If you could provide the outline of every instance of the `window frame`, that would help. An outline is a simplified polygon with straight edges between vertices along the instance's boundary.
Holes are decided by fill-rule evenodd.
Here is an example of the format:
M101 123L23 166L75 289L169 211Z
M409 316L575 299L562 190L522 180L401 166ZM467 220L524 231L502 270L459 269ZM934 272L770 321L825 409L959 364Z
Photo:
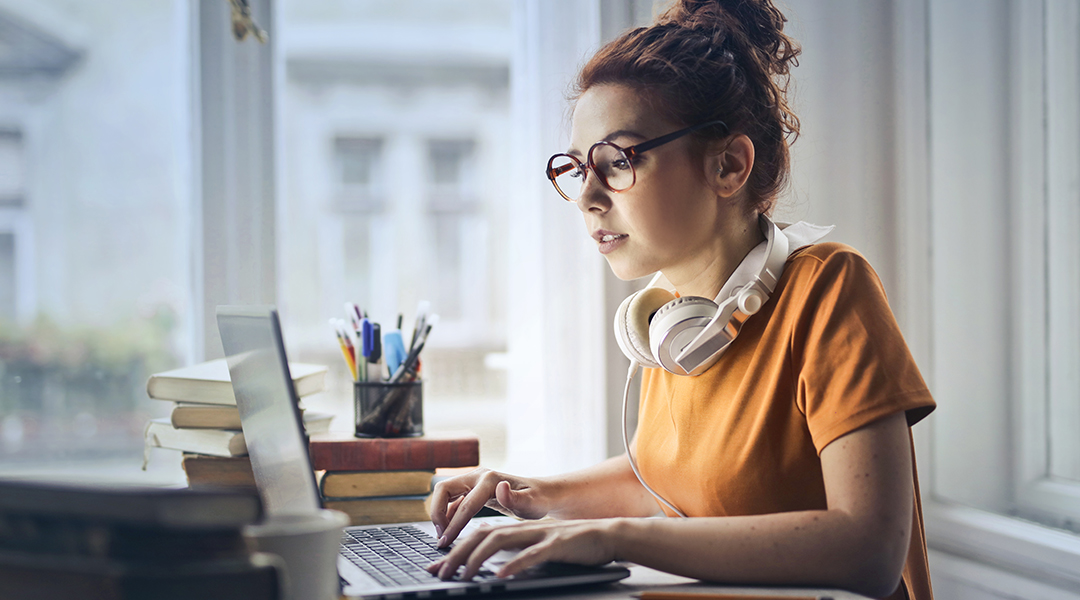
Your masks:
M915 431L918 457L923 473L923 503L926 534L932 557L935 550L1069 589L1080 583L1080 536L1025 519L1034 515L1043 519L1066 502L1075 502L1080 486L1065 486L1049 477L1046 439L1048 414L1047 365L1047 269L1028 267L1047 264L1047 230L1048 182L1062 165L1048 162L1048 109L1062 98L1047 98L1045 57L1051 56L1044 26L1066 30L1063 20L1045 15L1050 0L1035 3L1005 0L1009 25L1009 103L1007 107L1008 134L1012 139L1006 162L1009 173L1008 203L1011 285L1008 293L1013 318L1007 325L1008 355L1012 365L1012 388L1006 394L1013 426L1008 444L1015 462L1000 471L1021 514L1003 515L945 500L935 492L933 470L937 451L931 433L937 422ZM898 3L898 95L900 139L901 213L899 239L904 242L902 321L909 341L934 390L934 322L938 317L927 299L933 295L934 239L926 234L933 226L934 195L929 183L933 160L930 141L936 133L930 115L931 89L929 20L931 0ZM1080 64L1080 54L1073 53L1074 71ZM958 235L979 233L958 227ZM908 125L913 117L925 127Z

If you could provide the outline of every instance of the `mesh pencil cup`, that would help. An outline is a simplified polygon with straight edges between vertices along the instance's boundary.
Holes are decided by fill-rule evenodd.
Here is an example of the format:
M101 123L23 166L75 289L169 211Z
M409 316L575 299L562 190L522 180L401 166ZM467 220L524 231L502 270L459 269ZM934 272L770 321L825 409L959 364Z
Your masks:
M366 381L354 382L355 415L356 423L355 436L360 437L413 437L423 435L422 380L398 383Z

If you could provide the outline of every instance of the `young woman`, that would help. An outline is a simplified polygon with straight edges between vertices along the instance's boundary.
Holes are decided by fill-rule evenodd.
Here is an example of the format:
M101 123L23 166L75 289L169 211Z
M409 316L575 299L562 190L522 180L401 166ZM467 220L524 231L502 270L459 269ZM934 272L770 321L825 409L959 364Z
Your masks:
M878 598L931 599L910 427L934 409L933 401L911 357L873 270L855 250L835 242L805 245L796 234L780 278L763 306L749 318L716 363L692 377L657 368L645 369L632 457L623 454L588 469L558 477L524 478L483 469L440 483L433 492L432 518L446 545L453 541L471 516L485 505L531 521L472 534L430 569L443 577L474 575L484 559L503 548L525 549L498 574L505 577L547 560L593 564L623 560L690 577L720 582L840 587ZM577 79L570 150L549 162L549 175L562 197L577 203L587 230L617 276L626 280L660 272L659 284L681 297L715 298L746 257L766 239L768 214L788 174L788 144L800 126L786 99L786 80L800 50L783 32L784 16L767 0L678 0L653 26L628 32L598 51ZM662 509L648 488L657 493L669 518L681 513L690 518L645 519ZM635 457L646 488L632 471Z

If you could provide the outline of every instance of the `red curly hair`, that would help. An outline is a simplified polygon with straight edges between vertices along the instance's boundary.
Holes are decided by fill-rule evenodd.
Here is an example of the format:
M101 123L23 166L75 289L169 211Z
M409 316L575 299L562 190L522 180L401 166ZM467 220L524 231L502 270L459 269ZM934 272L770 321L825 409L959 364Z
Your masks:
M789 177L789 144L799 136L799 121L787 101L790 69L798 64L799 45L782 31L787 18L768 0L678 0L658 17L652 26L629 30L600 49L580 71L572 89L574 100L593 86L619 83L642 91L652 107L666 120L686 126L718 120L727 125L706 128L694 133L699 151L734 134L746 134L755 146L755 163L747 183L749 208L757 213L769 212Z

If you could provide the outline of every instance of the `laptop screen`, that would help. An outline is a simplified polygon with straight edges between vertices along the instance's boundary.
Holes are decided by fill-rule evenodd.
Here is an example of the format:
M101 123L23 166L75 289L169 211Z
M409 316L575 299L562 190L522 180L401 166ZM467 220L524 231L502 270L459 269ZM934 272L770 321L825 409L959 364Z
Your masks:
M316 512L321 506L311 465L297 397L291 379L277 312L270 306L218 306L217 321L255 479L267 516Z

